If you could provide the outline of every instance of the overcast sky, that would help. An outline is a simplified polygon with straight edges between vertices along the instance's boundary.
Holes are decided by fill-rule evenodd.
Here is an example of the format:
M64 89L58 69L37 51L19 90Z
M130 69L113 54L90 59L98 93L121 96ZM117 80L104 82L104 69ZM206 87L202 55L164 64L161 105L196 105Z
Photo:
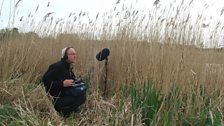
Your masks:
M29 13L33 14L34 16L37 20L41 20L48 12L53 12L54 16L59 18L60 17L62 18L69 15L70 12L74 12L78 13L81 11L91 12L93 14L100 12L105 11L112 7L117 2L113 0L21 0L18 5L17 9L15 13L17 18L21 18L21 16L26 17L30 14ZM0 27L4 27L8 26L9 17L12 17L9 12L12 11L12 6L10 11L10 4L12 5L14 4L14 0L0 0L1 13L0 18L0 22L1 26ZM35 14L35 11L38 7L38 10ZM19 0L16 0L15 3L18 1ZM14 24L17 25L17 23Z
M31 14L37 23L38 20L42 20L45 15L50 12L53 12L53 16L57 18L65 18L72 12L78 13L82 11L88 12L90 16L95 16L98 12L102 13L110 10L114 8L116 3L119 1L117 0L0 0L0 28L9 27L20 27L18 26L22 24L20 23L21 16L23 21ZM220 11L224 6L224 0L194 0L194 8L192 11L196 14L197 12L202 10L203 6L207 3L209 6L208 11L207 9L206 13L208 16L213 16L213 19L217 18L218 15L220 15ZM142 10L147 9L151 7L155 1L156 0L120 0L120 3L124 2L123 3L127 4L131 3L135 3L133 6L134 8ZM166 4L174 0L160 0L160 3ZM17 10L13 9L15 4L17 4L16 9ZM180 2L183 0L177 0L176 1ZM190 0L184 0L187 1L192 1ZM12 11L15 10L15 12Z

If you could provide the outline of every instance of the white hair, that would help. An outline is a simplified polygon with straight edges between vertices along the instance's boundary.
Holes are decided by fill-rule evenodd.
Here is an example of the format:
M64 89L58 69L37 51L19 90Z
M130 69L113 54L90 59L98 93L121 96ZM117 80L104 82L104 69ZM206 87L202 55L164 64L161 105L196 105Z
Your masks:
M67 48L68 47L66 47L62 49L61 54L61 58L63 58L65 54L65 52Z

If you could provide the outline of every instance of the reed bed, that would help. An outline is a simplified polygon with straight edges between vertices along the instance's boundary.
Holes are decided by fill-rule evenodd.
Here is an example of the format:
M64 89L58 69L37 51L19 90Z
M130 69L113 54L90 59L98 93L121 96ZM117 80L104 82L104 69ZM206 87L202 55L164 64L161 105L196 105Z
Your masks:
M143 11L136 10L121 1L117 1L112 11L103 14L99 13L91 20L87 12L73 13L69 14L67 20L55 19L52 13L48 13L44 16L43 21L35 24L31 18L27 18L26 23L33 26L33 32L21 32L16 29L7 31L2 30L0 35L0 119L1 125L168 125L223 125L224 116L223 97L224 70L223 66L224 60L223 61L224 53L222 49L213 48L219 43L219 37L223 28L223 23L217 21L216 27L208 28L212 34L208 41L212 48L204 48L208 45L203 38L205 33L203 29L211 26L206 26L203 23L205 17L204 13L200 14L193 21L193 15L191 11L194 1L188 2L184 1L167 6L163 6L159 1L154 1L152 9ZM55 62L61 58L60 50L66 46L73 46L76 50L78 56L74 71L77 75L81 75L88 85L88 98L80 113L76 113L67 119L63 119L53 108L51 101L45 92L41 77L51 63ZM104 81L105 69L103 60L100 62L95 59L95 55L104 47L109 48L111 53L109 57L108 70L107 97L102 96ZM37 7L33 16L39 11ZM206 11L207 6L204 6L204 11Z

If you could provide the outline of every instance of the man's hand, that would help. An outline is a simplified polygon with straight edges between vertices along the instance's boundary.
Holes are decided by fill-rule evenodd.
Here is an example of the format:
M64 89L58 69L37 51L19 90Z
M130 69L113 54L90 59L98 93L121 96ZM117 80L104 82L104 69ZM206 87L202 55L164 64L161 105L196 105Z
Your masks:
M65 79L63 82L63 86L65 87L69 87L74 85L74 80L72 79Z

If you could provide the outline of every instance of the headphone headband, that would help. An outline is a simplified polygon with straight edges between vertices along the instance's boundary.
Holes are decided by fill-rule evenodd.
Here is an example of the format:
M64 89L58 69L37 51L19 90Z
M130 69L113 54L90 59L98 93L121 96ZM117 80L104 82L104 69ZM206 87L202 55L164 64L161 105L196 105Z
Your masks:
M63 59L67 59L66 60L68 59L67 52L70 48L74 48L72 47L67 47L65 50L64 54Z

